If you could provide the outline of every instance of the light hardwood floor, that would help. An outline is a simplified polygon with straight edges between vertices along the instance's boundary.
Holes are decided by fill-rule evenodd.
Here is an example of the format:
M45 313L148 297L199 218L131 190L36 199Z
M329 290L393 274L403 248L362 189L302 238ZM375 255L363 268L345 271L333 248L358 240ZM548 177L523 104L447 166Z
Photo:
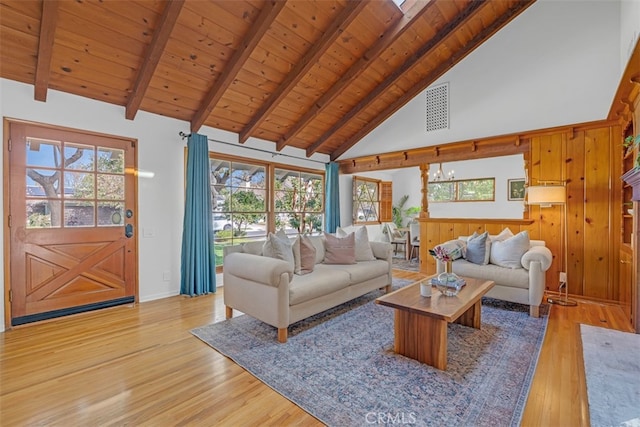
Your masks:
M0 425L5 426L106 426L110 425L161 426L185 425L212 426L296 425L305 426L322 425L317 420L190 334L190 329L224 319L222 290L215 295L192 298L179 296L132 306L122 306L14 329L0 334ZM583 323L628 331L621 309L617 306L581 301L578 307L551 307L548 329L524 414L523 426L557 426L588 425L588 412L578 326ZM408 279L420 277L417 273L394 270L394 276Z

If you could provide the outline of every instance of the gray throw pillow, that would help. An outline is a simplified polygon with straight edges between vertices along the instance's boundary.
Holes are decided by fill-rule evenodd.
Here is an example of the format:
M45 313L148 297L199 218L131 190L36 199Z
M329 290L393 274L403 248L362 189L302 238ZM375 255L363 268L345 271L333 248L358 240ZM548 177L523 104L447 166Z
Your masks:
M287 261L291 266L293 271L295 268L295 264L292 247L293 243L286 235L284 232L278 231L277 235L270 232L263 246L263 255L266 256Z
M479 235L475 233L467 239L466 258L469 262L481 265L488 263L490 252L490 241L488 237L488 232L485 232Z

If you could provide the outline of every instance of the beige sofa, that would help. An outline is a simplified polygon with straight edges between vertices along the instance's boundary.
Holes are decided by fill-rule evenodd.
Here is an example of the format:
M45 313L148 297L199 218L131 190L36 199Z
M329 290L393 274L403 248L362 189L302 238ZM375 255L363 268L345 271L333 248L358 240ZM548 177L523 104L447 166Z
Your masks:
M389 291L392 281L392 246L388 242L369 242L375 260L361 261L354 264L324 264L325 252L324 236L311 236L310 239L316 250L316 263L312 272L304 275L294 274L294 268L286 261L261 255L264 242L251 242L224 247L224 267L223 272L224 300L227 318L231 318L234 309L242 312L278 328L278 341L286 343L288 326L298 321L343 303L374 290L384 288Z
M484 264L477 264L462 258L454 260L451 268L456 275L494 281L495 285L485 296L521 304L530 305L530 316L539 318L539 309L545 289L546 273L552 263L552 255L544 241L536 240L529 240L529 248L520 258L518 268L509 268L490 263ZM462 236L457 239L448 241L441 244L446 247L458 246L464 250L468 236ZM436 260L438 274L445 270L445 264Z

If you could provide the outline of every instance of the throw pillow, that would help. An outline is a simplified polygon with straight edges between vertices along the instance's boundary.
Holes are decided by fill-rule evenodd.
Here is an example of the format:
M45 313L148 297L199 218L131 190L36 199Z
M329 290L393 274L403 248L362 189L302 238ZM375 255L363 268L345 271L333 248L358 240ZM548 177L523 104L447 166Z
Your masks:
M371 248L368 237L368 232L366 227L363 226L355 230L355 253L356 261L372 261L376 259ZM349 233L342 229L343 228L338 227L336 231L336 237L346 237Z
M510 229L508 227L504 229L497 235L495 236L490 236L492 242L499 241L503 241L509 238L514 236Z
M316 249L309 237L305 236L298 236L294 242L293 247L294 263L295 261L294 273L298 275L303 275L313 272L315 265Z
M325 232L325 253L324 264L356 264L355 249L355 233L351 233L347 236L342 238L334 236Z
M486 231L479 235L476 232L467 239L466 257L467 261L481 265L488 264L489 261L491 242L488 236L488 232Z
M277 234L271 233L270 232L263 246L263 255L266 256L287 261L294 270L295 266L292 247L293 243L281 229Z
M521 261L522 256L530 249L530 239L527 231L522 231L514 236L502 241L494 241L491 246L490 263L503 267L515 269L516 268L522 268Z

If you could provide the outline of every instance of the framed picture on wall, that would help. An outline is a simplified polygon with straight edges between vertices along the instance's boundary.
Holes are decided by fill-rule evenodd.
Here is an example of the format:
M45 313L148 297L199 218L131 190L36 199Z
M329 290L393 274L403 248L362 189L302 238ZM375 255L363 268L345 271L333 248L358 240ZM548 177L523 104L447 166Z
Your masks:
M525 181L524 177L519 179L508 179L508 201L515 201L524 200L525 194Z

